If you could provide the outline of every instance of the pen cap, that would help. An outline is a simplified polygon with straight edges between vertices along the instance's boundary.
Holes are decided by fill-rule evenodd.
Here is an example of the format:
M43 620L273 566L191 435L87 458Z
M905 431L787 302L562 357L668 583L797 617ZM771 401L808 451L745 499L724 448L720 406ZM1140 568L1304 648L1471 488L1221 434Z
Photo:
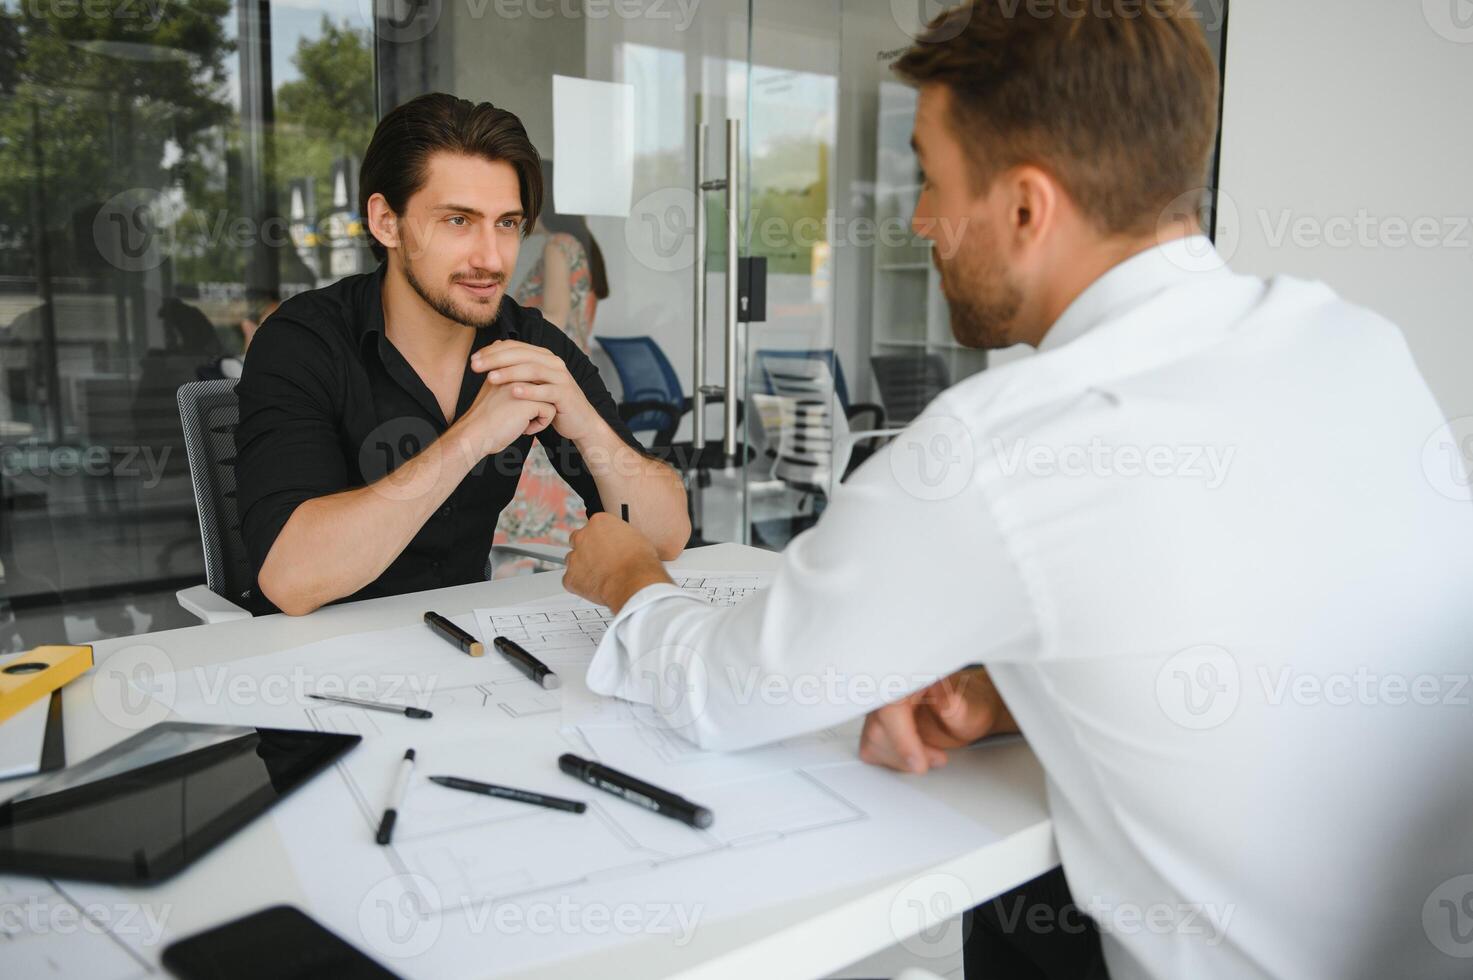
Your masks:
M564 753L559 758L558 762L560 770L565 773L583 779L588 773L588 762L571 753Z

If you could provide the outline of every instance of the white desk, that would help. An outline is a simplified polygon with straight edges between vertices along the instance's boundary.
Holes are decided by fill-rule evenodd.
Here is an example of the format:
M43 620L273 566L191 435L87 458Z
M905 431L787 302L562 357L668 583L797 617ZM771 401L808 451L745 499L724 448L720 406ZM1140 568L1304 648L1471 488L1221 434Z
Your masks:
M701 925L689 943L677 949L667 936L636 940L597 955L559 961L519 976L550 977L819 977L906 939L892 924L892 909L934 882L955 889L957 880L979 902L1054 868L1058 859L1046 810L1041 769L1025 745L1015 744L969 751L942 770L916 778L917 787L987 825L1000 839L932 868L798 900L775 896L772 905L744 916ZM481 607L519 603L561 593L560 573L549 573L326 608L297 620L280 615L99 642L94 646L99 667L64 690L68 758L77 762L132 734L104 719L94 704L93 682L112 654L143 643L164 651L178 670L271 652L339 635L418 623L426 608L453 615ZM124 890L128 900L160 908L169 906L167 942L275 903L307 904L273 821L259 819L184 873L156 888ZM738 572L775 568L777 554L733 545L718 545L686 552L676 566ZM161 949L144 950L156 963Z

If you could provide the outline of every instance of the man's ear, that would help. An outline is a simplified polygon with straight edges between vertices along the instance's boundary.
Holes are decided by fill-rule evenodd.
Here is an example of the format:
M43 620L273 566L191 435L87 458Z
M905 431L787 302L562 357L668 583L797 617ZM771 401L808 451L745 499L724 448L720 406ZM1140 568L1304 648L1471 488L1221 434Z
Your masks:
M1004 227L1008 230L1016 245L1024 248L1042 241L1059 219L1062 191L1056 179L1042 168L1028 163L1013 168L999 178L1006 191L1003 202L1006 210Z
M367 216L368 228L375 239L387 248L396 248L400 246L397 216L382 193L375 193L367 200Z

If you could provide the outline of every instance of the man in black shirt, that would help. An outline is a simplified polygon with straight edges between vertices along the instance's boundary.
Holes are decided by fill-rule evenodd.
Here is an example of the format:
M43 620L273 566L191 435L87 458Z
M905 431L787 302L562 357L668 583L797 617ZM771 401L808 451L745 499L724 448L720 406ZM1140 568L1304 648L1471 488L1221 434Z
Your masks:
M667 559L678 555L690 535L684 491L676 471L646 455L617 414L615 403L587 357L537 310L521 307L504 293L522 239L535 220L542 201L540 161L519 120L507 111L435 93L408 102L382 119L364 157L359 197L381 268L289 299L262 325L252 343L237 391L240 403L236 467L242 530L261 598L287 613L302 614L339 599L395 594L481 580L498 514L511 499L534 436L591 513L628 503L631 521Z

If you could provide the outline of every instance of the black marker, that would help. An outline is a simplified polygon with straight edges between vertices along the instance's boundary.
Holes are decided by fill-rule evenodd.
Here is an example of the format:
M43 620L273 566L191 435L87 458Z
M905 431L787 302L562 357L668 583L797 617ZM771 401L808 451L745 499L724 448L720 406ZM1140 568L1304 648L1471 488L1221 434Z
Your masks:
M391 794L377 831L376 842L381 845L387 845L391 842L398 809L402 804L413 768L416 753L412 748L407 750L401 762Z
M708 828L714 819L711 811L679 796L606 766L569 754L562 754L559 759L559 768L564 772L588 784L655 812L698 828Z
M431 611L424 614L424 622L436 634L472 657L481 657L484 653L484 645L447 618Z
M560 688L560 679L549 667L519 645L506 637L496 637L492 645L531 680L548 690Z
M413 719L428 719L434 717L431 711L411 706L404 706L349 697L314 693L307 696L314 699L351 705L366 709L401 714Z
M583 802L545 795L530 791L480 782L453 776L429 776L429 780L445 787L574 813L584 813L587 805Z

